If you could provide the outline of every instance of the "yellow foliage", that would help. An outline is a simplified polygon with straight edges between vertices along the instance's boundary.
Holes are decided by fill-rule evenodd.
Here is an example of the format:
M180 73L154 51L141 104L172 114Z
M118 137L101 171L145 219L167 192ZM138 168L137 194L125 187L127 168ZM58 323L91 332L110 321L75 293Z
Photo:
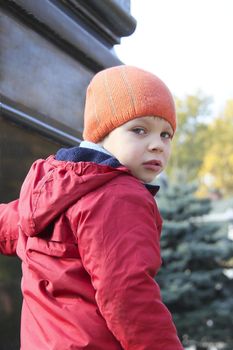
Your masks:
M230 100L226 106L223 116L216 118L209 126L209 146L204 156L203 163L198 175L201 180L201 186L198 195L206 195L211 190L219 190L224 196L233 195L233 100Z

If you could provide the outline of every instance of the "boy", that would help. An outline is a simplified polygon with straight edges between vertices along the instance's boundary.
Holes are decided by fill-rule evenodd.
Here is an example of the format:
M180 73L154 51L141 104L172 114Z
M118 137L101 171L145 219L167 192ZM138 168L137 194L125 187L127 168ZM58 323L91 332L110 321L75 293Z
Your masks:
M115 350L179 350L183 349L168 311L161 301L160 290L153 278L161 264L159 241L162 222L153 196L159 188L148 184L164 169L170 155L171 141L176 128L176 118L173 98L164 83L152 74L132 66L117 66L98 73L92 80L87 91L84 119L84 140L79 147L59 150L56 155L34 163L22 186L19 200L0 206L0 246L3 254L18 254L22 261L23 278L22 283L23 300L21 331L21 350L72 349Z

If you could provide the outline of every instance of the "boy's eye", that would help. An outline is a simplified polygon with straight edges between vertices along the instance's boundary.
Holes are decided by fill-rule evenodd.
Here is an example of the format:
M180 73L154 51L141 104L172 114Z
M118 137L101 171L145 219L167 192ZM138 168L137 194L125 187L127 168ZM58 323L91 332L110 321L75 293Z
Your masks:
M171 139L172 138L172 134L168 132L162 132L161 135L161 137L168 139Z
M135 134L142 135L146 133L146 130L145 129L140 127L135 127L137 128L133 128L132 130Z

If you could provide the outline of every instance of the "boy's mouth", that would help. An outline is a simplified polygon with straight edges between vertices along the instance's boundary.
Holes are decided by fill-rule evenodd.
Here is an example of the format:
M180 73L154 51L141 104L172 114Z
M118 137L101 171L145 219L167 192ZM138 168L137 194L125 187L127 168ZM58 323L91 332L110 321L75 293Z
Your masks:
M158 160L149 160L151 161L144 162L143 165L145 168L151 170L156 171L160 171L162 167L162 162Z

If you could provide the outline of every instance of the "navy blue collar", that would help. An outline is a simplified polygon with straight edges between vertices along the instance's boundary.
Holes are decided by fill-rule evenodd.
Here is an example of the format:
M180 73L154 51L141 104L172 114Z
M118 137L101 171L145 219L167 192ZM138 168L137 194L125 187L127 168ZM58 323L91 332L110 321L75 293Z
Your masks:
M116 168L121 166L120 162L117 159L106 153L101 152L93 149L81 147L76 146L76 147L71 148L67 149L63 148L59 150L56 154L55 158L58 160L76 162L93 162L102 165L110 166L111 167Z

